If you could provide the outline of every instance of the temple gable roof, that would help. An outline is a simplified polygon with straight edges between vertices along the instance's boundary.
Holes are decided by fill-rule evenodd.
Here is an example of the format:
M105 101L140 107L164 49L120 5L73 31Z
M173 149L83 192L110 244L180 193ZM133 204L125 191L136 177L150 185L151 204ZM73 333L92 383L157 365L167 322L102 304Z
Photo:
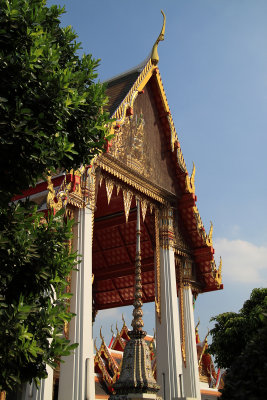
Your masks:
M163 197L172 196L177 208L179 216L179 224L187 235L182 235L188 242L204 284L204 291L222 289L221 278L221 263L218 270L215 265L212 238L213 226L207 233L204 227L196 204L197 198L195 191L195 165L190 176L185 162L164 89L158 67L150 58L137 67L113 78L106 82L107 86L107 93L110 97L109 104L110 115L115 121L111 130L114 135L106 154L100 155L100 160L105 160L110 164L116 162L120 165L125 165L142 179L146 180L163 192ZM134 146L139 146L142 139L144 144L142 150L134 154ZM139 124L143 123L143 131L138 132ZM132 137L127 141L127 136L130 130ZM150 133L148 128L151 124ZM142 185L138 187L142 190Z

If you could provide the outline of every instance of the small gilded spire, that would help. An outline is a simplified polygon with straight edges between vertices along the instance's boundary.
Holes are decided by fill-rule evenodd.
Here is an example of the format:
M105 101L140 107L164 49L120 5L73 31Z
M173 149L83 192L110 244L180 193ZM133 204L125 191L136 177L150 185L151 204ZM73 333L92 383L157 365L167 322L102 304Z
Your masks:
M194 194L195 192L195 174L196 170L194 162L193 161L193 166L191 175L190 179L190 183Z
M97 354L98 350L96 344L96 338L94 341L94 347L96 351Z
M152 63L155 65L157 65L159 61L158 51L157 49L159 42L164 40L165 31L166 19L165 13L161 10L161 12L163 16L163 25L160 33L152 49L151 56Z
M212 247L213 241L212 243L213 228L213 224L211 220L210 223L210 228L208 236L209 241Z
M104 342L104 338L102 334L102 325L100 328L100 337L102 341L103 344Z
M117 336L119 336L120 332L119 331L117 322L116 321L116 326Z
M222 278L222 259L220 256L220 262L216 275L216 280L219 286L220 284L221 286Z
M111 332L113 337L115 337L116 336L113 330L113 323L111 326Z

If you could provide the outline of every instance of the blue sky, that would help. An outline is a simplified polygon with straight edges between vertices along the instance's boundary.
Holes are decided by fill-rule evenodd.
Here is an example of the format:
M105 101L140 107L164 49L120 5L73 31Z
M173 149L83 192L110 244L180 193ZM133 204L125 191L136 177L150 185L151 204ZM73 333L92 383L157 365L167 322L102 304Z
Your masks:
M75 0L52 1L47 4L66 4L66 13L62 18L62 25L72 25L82 43L83 51L101 59L98 71L101 82L138 64L147 57L161 28L162 20L160 9L164 10L167 18L165 40L159 44L159 69L189 172L194 160L196 167L196 191L200 213L207 231L211 220L214 225L214 243L216 261L221 254L223 261L223 281L225 289L219 292L200 295L195 309L196 319L200 318L200 332L202 336L206 333L211 316L227 311L238 311L254 287L267 287L267 216L266 209L267 183L267 150L267 0L261 0L112 0ZM95 336L99 336L99 327L103 324L103 332L108 341L110 334L109 326L117 320L121 328L121 309L100 313L95 324ZM146 330L152 334L154 313L152 305L144 307ZM129 311L125 311L126 323L130 323Z

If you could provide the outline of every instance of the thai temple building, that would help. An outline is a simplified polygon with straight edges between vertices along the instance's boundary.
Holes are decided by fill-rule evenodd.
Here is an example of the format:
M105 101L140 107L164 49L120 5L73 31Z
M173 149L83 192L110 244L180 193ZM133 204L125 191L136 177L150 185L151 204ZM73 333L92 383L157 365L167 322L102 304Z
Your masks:
M218 377L209 354L205 354L206 342L201 342L195 330L194 315L194 304L199 295L222 289L221 269L223 265L215 266L211 226L207 233L204 227L197 206L197 196L195 192L195 166L190 174L187 168L164 89L158 65L157 44L164 38L165 16L163 28L148 58L140 65L107 81L108 108L113 121L111 132L114 138L106 145L106 152L94 158L91 164L74 171L53 176L24 193L38 204L41 210L65 208L67 217L75 219L73 247L82 257L82 262L70 277L68 290L73 293L69 308L76 315L63 332L72 343L80 343L71 356L67 356L56 371L48 367L48 378L42 381L38 390L32 385L25 386L22 396L23 400L74 400L115 399L138 398L171 400L176 399L209 399L218 397ZM133 330L131 335L126 325L106 344L103 338L100 348L95 348L92 331L97 311L134 304ZM155 337L148 336L142 329L142 303L153 302L155 306ZM136 376L130 385L135 394L129 394L125 388L132 378L126 378L130 370ZM138 394L138 388L142 388L142 394ZM125 346L128 341L127 355Z

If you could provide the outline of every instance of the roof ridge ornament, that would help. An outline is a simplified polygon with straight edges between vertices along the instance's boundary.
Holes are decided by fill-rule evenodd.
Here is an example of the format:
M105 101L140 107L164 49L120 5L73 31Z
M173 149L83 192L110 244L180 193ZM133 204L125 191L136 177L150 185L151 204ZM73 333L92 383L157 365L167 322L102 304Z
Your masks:
M151 56L151 60L154 65L157 65L159 61L158 51L157 49L159 42L164 40L165 31L166 19L165 13L161 10L161 12L163 16L163 25L160 33L152 49Z
M211 220L210 223L210 227L208 235L208 239L210 243L211 246L213 246L212 235L213 237L213 224Z
M104 336L103 338L102 331L102 325L100 328L100 337L102 341L102 343L105 343Z

